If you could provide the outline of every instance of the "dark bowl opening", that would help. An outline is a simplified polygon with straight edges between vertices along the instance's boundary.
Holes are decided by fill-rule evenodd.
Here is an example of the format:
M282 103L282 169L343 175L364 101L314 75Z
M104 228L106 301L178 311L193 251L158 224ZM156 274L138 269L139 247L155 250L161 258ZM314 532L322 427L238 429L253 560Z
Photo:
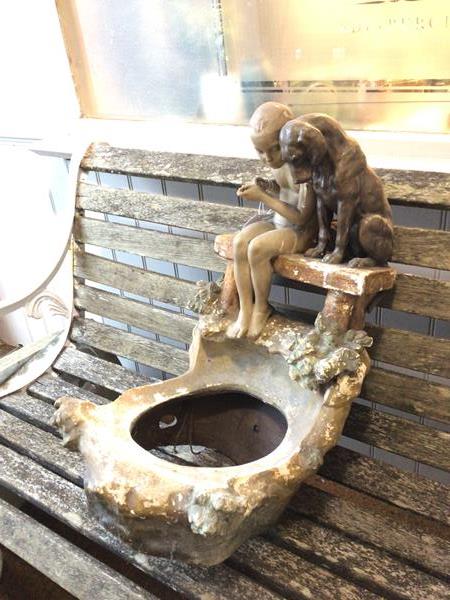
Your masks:
M283 414L272 406L250 395L240 392L225 391L225 392L207 392L183 396L163 403L147 411L135 422L131 434L135 442L148 451L160 450L159 456L176 462L198 466L211 467L239 465L259 459L273 451L281 442L287 430L287 423Z

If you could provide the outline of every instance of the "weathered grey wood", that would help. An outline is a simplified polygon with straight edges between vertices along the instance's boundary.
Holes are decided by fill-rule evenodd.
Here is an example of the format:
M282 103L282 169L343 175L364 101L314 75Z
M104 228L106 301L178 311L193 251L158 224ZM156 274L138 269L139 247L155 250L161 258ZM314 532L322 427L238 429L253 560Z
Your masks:
M194 296L197 290L197 286L193 283L163 275L132 266L116 262L86 253L76 252L74 270L76 276L84 278L153 299L182 307L188 307L189 302Z
M343 434L364 442L440 468L450 470L450 434L392 415L377 411L354 403L344 427Z
M393 261L401 263L450 270L450 232L410 227L403 227L395 226Z
M251 576L264 584L273 586L278 593L287 598L317 598L335 600L358 600L362 599L373 600L380 596L345 580L324 568L315 565L301 557L281 547L275 547L268 540L252 538L238 549L228 562L243 570Z
M192 331L197 321L190 317L177 313L157 308L151 305L87 286L80 285L76 287L75 300L76 306L87 311L138 327L186 343L190 343L192 338Z
M186 308L196 292L196 287L193 283L163 275L86 253L82 253L78 251L75 255L75 275L84 278L143 296L174 304ZM450 319L450 282L433 280L426 278L403 274L399 275L393 292L386 292L386 296L380 301L380 306L427 316L443 319Z
M403 366L416 370L448 377L450 373L450 350L448 341L411 332L373 327L369 327L368 331L375 339L375 343L371 351L371 358L396 365ZM96 277L99 282L121 288L126 286L133 287L132 283L127 283L136 273L136 280L142 279L141 283L146 287L146 291L153 291L159 300L161 296L168 297L182 305L187 305L187 298L182 294L188 294L192 298L194 294L195 286L189 283L171 278L157 275L125 265L121 265L105 259L88 255L84 255L77 267L78 274L85 274L88 278ZM157 284L160 278L166 287L165 292L158 291ZM139 293L136 289L141 289L136 283L135 288L127 291ZM102 272L96 274L95 267L100 267Z
M41 401L32 397L25 392L17 392L0 399L0 408L9 413L20 418L24 418L29 422L37 425L50 432L54 431L54 428L50 425L50 421L53 415L54 411L53 407L49 404Z
M395 169L376 169L377 174L381 177L388 197L391 203L409 206L420 206L438 208L448 208L450 205L450 174L446 173L437 173L426 171L394 170Z
M77 207L83 210L90 210L142 220L216 234L221 233L226 233L239 230L248 219L255 214L255 210L251 209L221 205L193 200L134 191L109 189L86 183L80 183L78 188Z
M257 542L251 542L243 548L233 560L240 570L254 567L256 558L261 572L272 573L272 581L266 583L264 578L256 578L281 592L303 586L314 589L321 584L324 593L330 594L333 587L328 586L337 586L348 594L348 598L360 598L357 588L324 570L277 547L276 554L272 545L261 540ZM28 443L34 444L42 432L30 425L24 424L18 435L14 430L14 423L3 423L0 415L0 442L4 443L20 453L31 457L41 465L62 476L78 485L82 485L82 462L79 455L66 450L62 453L54 450L62 447L56 438L49 434L40 441L33 452L28 451ZM293 573L281 567L284 565L296 566L295 571L301 577L299 581L289 583ZM6 421L14 418L7 415ZM10 445L10 436L14 441Z
M427 479L420 475L403 471L401 469L361 455L350 450L340 447L335 447L326 455L324 463L318 471L322 476L401 507L445 523L450 525L450 514L448 508L450 501L450 487L438 482Z
M114 352L118 355L126 357L173 374L180 374L186 371L188 367L188 356L186 351L163 343L153 341L138 335L98 323L92 320L76 320L73 325L71 333L71 338L74 342L86 344L108 352Z
M140 587L110 567L99 561L27 515L0 499L0 538L3 545L9 550L43 574L75 597L84 600L91 600L95 598L99 600L115 600L119 598L125 598L130 600L147 599L157 599L154 595Z
M150 379L127 369L119 365L114 364L94 356L79 351L73 347L67 347L59 356L53 365L53 367L56 371L78 377L84 380L101 386L120 394L129 388L141 386L154 382L156 379ZM29 389L33 394L35 391L34 384ZM60 379L55 380L59 383ZM38 379L36 383L40 383Z
M361 395L363 398L418 415L445 422L450 422L450 388L445 386L379 368L373 368L366 377Z
M448 421L450 417L449 410L450 388L381 369L372 369L365 382L363 390L363 397L384 404L433 419ZM192 331L196 321L186 316L158 309L152 306L93 288L78 286L76 296L76 305L88 311L149 330L187 343L191 341ZM421 349L423 342L421 337L418 341ZM398 352L399 357L405 359L403 355Z
M198 155L117 148L102 143L92 145L82 162L82 168L107 172L128 174L220 185L229 185L238 186L253 179L257 175L270 177L270 170L263 167L259 161L251 159ZM408 171L389 169L376 169L382 179L388 196L393 203L412 205L421 205L437 207L450 206L450 175L443 173Z
M448 340L433 337L411 332L379 327L369 326L365 329L374 339L374 343L370 351L370 355L373 360L377 360L408 368L417 371L439 375L443 377L450 377L450 345Z
M332 571L362 584L386 597L405 598L415 600L448 599L449 586L441 580L411 566L382 550L347 537L343 533L316 523L287 511L276 528L270 531L268 536L270 540L302 555L326 565Z
M34 397L52 404L59 398L63 396L76 396L78 399L91 401L97 404L106 404L109 400L94 393L89 390L67 382L59 377L54 373L48 373L43 375L29 385L27 389L28 394ZM83 381L89 381L89 373L85 371ZM84 353L76 351L83 358ZM128 373L130 372L125 370L124 377Z
M77 217L74 226L74 236L77 241L103 247L132 253L142 256L146 256L165 261L216 271L224 271L224 261L214 253L213 242L206 240L176 235L99 220Z
M132 218L145 220L217 234L229 233L240 229L247 219L255 214L255 209L236 207L151 194L126 190L105 189L91 184L81 183L79 187L78 207ZM445 269L449 269L450 232L395 226L395 243L393 261L408 264ZM95 232L90 229L84 234L81 230L76 235L85 238L89 235L95 235L98 241L106 244L108 239L106 233L100 238L100 224ZM208 254L202 267L207 268L208 261L212 260ZM220 270L220 262L216 259L214 270ZM137 241L132 247L139 253L140 247ZM92 227L89 223L82 227ZM113 239L112 243L119 243Z
M240 570L258 569L259 575L254 574L256 578L264 583L267 576L271 573L267 583L281 592L288 590L296 589L300 586L312 587L314 589L316 585L322 585L324 593L333 582L349 594L353 594L354 586L334 577L325 571L280 549L274 551L274 547L267 547L267 543L260 540L249 542L250 546L245 546L232 558L232 564L236 564ZM66 451L65 456L54 456L53 452L57 440L48 435L35 451L34 456L38 461L56 472L60 471L64 477L69 478L73 469L81 470L82 466L78 455ZM17 440L17 450L28 455L26 435ZM282 568L281 564L296 566L295 570L297 577L301 574L300 580L289 583L293 572ZM71 455L78 459L74 468L71 464ZM34 441L35 436L29 439ZM305 569L309 574L305 575ZM316 579L311 579L312 575Z
M82 469L81 461L77 455L72 455L77 457L79 463L72 466L71 461L71 453L67 451L63 457L59 453L54 454L53 450L57 442L56 438L52 443L51 436L47 434L47 438L34 450L34 457L38 462L46 464L50 469L59 470L66 478L70 477L71 470ZM33 440L32 436L23 435L20 439L16 439L17 449L27 455L27 449L28 439ZM283 579L283 574L277 569L273 574L274 585L282 585ZM242 564L246 568L252 564L252 556L244 558L247 553L244 548L244 557L239 559ZM289 564L293 560L288 560ZM277 550L277 556L280 554ZM257 555L261 554L257 551Z
M63 476L78 485L83 485L83 466L79 455L62 446L61 441L49 432L40 429L0 409L0 443L1 443L38 462L47 468Z
M446 576L450 566L450 529L444 525L347 488L339 484L313 476L307 485L302 486L290 505L294 510L342 532L363 542L372 544L397 556L408 560L422 568Z
M10 449L0 445L0 484L44 510L48 513L92 540L107 548L175 591L188 598L208 598L220 600L253 600L257 598L264 600L280 600L278 595L225 565L209 568L187 566L181 563L153 557L145 557L131 547L108 532L94 518L89 516L83 490L59 476L49 471L26 457L19 455Z
M450 282L437 280L406 274L398 274L397 280L393 290L386 292L379 304L381 306L420 315L429 316L440 319L450 320Z

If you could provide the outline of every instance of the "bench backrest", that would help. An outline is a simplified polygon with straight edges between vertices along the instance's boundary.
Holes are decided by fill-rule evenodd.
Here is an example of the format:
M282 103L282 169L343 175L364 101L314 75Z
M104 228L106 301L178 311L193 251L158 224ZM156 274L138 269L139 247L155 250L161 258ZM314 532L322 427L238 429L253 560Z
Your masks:
M263 171L258 161L118 149L101 143L91 147L82 163L83 173L79 182L74 237L77 242L75 252L76 304L81 316L94 316L94 320L76 319L71 339L120 356L123 363L150 377L165 378L182 373L188 365L187 351L196 317L187 307L196 290L195 281L216 279L226 266L213 250L214 235L238 230L255 209L243 206L234 193L237 186ZM320 473L329 478L432 518L448 522L446 472L450 466L449 438L450 362L450 175L431 173L379 170L394 212L396 239L393 261L400 272L394 290L384 296L367 318L369 333L376 339L370 353L375 364L364 385L362 398L354 403L340 446L330 452ZM310 311L322 309L323 293L279 278L272 289L273 302Z

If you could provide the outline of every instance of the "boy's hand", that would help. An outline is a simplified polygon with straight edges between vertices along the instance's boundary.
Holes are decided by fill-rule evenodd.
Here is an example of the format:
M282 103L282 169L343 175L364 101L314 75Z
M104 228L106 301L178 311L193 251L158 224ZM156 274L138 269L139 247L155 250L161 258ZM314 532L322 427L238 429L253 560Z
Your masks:
M236 192L238 196L245 199L250 201L261 202L263 197L264 193L258 185L254 182L248 183L241 186Z

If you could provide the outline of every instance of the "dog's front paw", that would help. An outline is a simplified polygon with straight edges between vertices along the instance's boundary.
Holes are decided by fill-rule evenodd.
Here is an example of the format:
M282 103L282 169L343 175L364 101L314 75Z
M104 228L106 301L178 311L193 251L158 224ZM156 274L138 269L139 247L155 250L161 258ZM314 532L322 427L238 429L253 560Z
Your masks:
M304 256L311 258L319 258L324 254L325 248L323 245L318 245L315 247L311 248L306 251L305 250Z
M339 251L335 250L334 251L325 255L322 260L326 263L331 264L341 264L343 261L343 253Z

